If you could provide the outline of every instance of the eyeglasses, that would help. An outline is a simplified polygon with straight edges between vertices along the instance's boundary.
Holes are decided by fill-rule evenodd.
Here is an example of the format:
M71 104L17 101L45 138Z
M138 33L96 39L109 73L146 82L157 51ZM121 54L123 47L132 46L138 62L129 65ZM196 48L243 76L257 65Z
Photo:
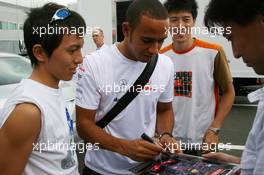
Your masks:
M69 9L67 8L61 8L57 10L54 14L52 18L49 23L51 24L52 23L59 20L63 20L70 16L70 14L71 14Z

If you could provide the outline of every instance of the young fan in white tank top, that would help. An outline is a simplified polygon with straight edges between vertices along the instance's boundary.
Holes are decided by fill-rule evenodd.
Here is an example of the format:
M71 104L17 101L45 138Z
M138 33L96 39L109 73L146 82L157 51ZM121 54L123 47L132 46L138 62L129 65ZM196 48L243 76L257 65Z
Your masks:
M33 29L37 30L40 24L45 27L49 25L75 27L81 27L85 28L85 23L83 19L79 14L64 7L53 3L49 3L39 8L32 9L24 25L24 35L26 47L34 70L28 79L23 79L13 92L10 98L6 103L0 113L0 160L1 174L46 175L78 175L78 165L76 153L72 150L73 136L73 123L66 104L59 87L59 81L64 80L66 81L71 80L76 68L82 61L81 49L84 41L81 33L75 34L69 34L65 33L57 34L51 34L47 33L42 36L38 35Z

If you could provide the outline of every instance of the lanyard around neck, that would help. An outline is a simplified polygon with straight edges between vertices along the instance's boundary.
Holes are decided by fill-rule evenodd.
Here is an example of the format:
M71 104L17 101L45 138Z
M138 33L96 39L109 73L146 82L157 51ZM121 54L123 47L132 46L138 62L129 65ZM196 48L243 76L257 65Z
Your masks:
M74 135L73 130L73 120L72 120L68 111L67 107L65 107L67 121L69 128L71 137L72 136Z

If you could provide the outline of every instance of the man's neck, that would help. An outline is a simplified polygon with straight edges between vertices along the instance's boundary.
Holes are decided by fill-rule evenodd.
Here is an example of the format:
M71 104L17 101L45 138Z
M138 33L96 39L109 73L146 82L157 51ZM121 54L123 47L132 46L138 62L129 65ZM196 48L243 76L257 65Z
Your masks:
M128 41L123 40L121 43L117 44L117 47L120 52L128 59L135 61L138 61L136 59L132 57L127 46L129 44L125 43Z
M47 74L45 70L41 68L34 68L32 73L30 77L28 78L34 80L40 83L55 89L59 88L58 83L59 85L59 80L56 79L49 74ZM47 76L44 76L45 75Z
M96 48L100 49L104 44L105 43L102 43L96 46L98 47Z

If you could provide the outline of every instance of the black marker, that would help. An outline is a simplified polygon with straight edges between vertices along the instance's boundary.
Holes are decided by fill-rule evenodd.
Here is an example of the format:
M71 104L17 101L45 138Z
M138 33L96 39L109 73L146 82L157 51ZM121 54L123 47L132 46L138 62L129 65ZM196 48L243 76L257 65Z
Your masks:
M141 136L142 139L151 143L155 144L153 139L145 133L144 132ZM162 154L167 156L170 157L170 153L169 153L165 151L161 153L164 153ZM162 161L162 159L163 158L159 157L160 161ZM161 147L163 146L161 145L160 145Z
M142 139L149 142L154 144L154 140L145 133L144 132L141 136Z

